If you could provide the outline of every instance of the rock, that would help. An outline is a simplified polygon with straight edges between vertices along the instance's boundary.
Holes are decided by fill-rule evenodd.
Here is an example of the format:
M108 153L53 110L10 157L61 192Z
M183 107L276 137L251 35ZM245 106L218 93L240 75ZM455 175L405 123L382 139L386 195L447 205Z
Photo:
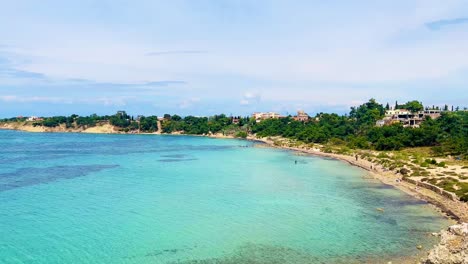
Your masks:
M421 245L417 245L416 248L420 250L424 247Z
M439 236L440 234L435 232L430 234L433 236Z
M451 226L449 227L449 231L459 236L468 236L468 223L465 223L463 224Z
M429 253L428 256L422 263L429 264L468 264L468 223L464 223L462 224L454 225L445 230L440 233L441 240L439 244L434 247Z

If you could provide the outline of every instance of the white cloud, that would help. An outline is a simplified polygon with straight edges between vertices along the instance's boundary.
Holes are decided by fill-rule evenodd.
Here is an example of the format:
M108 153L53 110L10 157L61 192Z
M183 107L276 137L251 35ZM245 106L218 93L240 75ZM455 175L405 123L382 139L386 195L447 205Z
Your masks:
M245 106L246 105L250 105L255 103L259 103L261 99L261 93L257 91L248 91L243 94L243 98L240 100L240 104Z
M468 6L464 0L419 0L415 1L361 1L337 5L317 4L310 1L287 3L269 0L258 5L262 8L241 13L248 16L240 24L224 18L221 22L207 9L202 14L179 5L151 3L149 8L142 8L143 4L134 4L129 11L118 5L111 4L115 10L96 20L91 16L82 21L80 17L47 9L36 10L16 8L13 1L0 11L0 25L15 24L15 31L8 27L0 27L3 43L2 49L15 54L14 67L19 71L39 73L55 80L79 78L101 83L144 83L150 80L185 80L184 94L169 87L157 88L158 94L174 98L172 107L190 108L200 100L193 100L202 93L217 99L228 100L237 105L249 106L281 101L306 102L313 104L347 105L351 102L361 102L371 97L389 98L399 96L423 97L421 86L407 85L412 82L431 82L435 80L447 91L455 91L454 85L448 85L454 75L461 76L468 68L468 34L464 25L445 27L434 32L427 28L427 22L465 17L468 12ZM81 96L88 96L92 103L128 105L130 100L119 96L136 94L137 87L124 87L125 92L118 95L107 90L91 97L89 91L81 90ZM4 98L0 100L22 100L56 102L65 98L43 97L24 99ZM0 81L4 87L17 85L10 75ZM82 9L72 12L78 14L92 14L93 8L84 4ZM461 101L466 99L447 93L444 98ZM128 27L111 23L128 18ZM228 84L225 77L238 79L240 83ZM263 93L249 91L239 96L239 90L256 89ZM45 95L31 88L30 95ZM121 12L126 15L117 18L111 16ZM457 77L466 84L468 77ZM28 80L28 83L38 84L39 80ZM384 89L379 85L391 83ZM52 92L47 95L64 95ZM46 79L41 85L48 86Z

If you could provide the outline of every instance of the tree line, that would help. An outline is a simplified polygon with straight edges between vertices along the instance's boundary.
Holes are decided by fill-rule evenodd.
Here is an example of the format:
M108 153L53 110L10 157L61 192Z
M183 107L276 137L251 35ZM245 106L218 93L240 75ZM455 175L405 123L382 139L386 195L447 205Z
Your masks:
M221 133L245 138L249 134L255 134L261 137L278 136L298 140L305 143L338 144L355 149L395 150L410 147L430 146L437 153L443 155L455 155L468 159L468 111L443 111L438 119L426 118L419 127L414 128L406 127L399 123L379 127L375 125L377 120L382 119L389 105L384 106L373 99L369 101L359 106L351 108L349 114L341 115L333 113L319 113L308 122L296 121L290 116L283 118L264 120L258 123L254 118L246 117L229 117L223 114L205 117L171 115L165 114L161 123L163 133L180 132L186 134L205 135L213 133ZM55 127L63 124L69 128L86 128L105 123L109 123L122 131L154 132L158 129L157 124L158 120L157 116L139 116L135 118L124 111L120 111L113 115L99 116L95 114L88 116L80 116L76 115L48 117L38 121L34 121L33 125ZM421 102L411 101L404 104L395 103L395 107L416 111L425 109ZM25 121L25 118L11 118L0 120L4 122L14 122Z
M400 123L380 127L376 126L376 121L383 118L389 106L384 106L373 99L359 106L351 108L349 114L342 115L326 113L319 113L308 122L295 121L291 116L283 118L263 120L259 122L252 118L247 117L237 118L239 123L233 124L232 119L224 115L216 115L212 117L200 117L188 116L184 118L176 115L172 116L166 115L162 125L163 132L167 133L182 131L186 134L196 134L223 133L244 137L248 134L255 134L261 137L278 136L298 140L305 143L338 144L355 149L398 150L403 148L429 146L439 155L457 155L463 158L468 158L468 111L442 112L440 117L436 119L426 118L418 128L405 127ZM425 109L421 102L411 101L404 104L395 103L397 108L404 108L415 112Z
M63 125L67 128L72 128L76 129L83 128L83 129L109 123L121 131L126 132L136 131L146 133L152 133L158 130L157 124L158 120L157 116L139 116L136 118L127 114L125 111L119 111L113 115L106 115L100 116L96 114L93 114L89 116L79 116L75 114L68 116L63 116L43 117L38 120L31 121L33 126L42 126L51 128ZM1 122L26 122L28 118L22 117L17 117L15 118L0 119Z

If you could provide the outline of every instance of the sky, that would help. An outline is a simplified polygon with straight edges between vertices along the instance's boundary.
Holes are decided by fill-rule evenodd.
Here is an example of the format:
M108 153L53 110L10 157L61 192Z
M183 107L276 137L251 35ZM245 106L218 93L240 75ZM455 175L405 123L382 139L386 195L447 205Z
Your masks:
M221 113L245 116L255 111L274 111L289 115L301 109L311 114L322 112L347 113L351 107L375 98L382 104L418 100L427 105L443 105L468 106L468 1L450 0L339 1L299 0L173 0L169 1L147 0L87 0L73 1L51 0L0 0L0 117L67 115L111 114L118 110L125 110L131 114L160 115L165 113L197 116Z

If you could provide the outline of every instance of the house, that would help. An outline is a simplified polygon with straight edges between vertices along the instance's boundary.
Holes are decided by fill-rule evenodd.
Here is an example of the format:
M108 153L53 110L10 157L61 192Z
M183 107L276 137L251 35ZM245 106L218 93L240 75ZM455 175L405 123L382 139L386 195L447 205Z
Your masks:
M428 117L435 119L441 116L441 111L437 109L427 109L423 111L416 112L412 112L406 109L389 109L391 110L386 110L384 118L380 120L376 121L376 126L380 126L389 125L396 123L401 123L405 127L417 127Z
M231 117L231 120L233 124L239 124L240 122L240 117Z
M27 121L39 121L43 120L43 119L36 116L29 116L31 117L27 118Z
M309 115L303 111L302 110L298 110L297 115L292 118L297 121L305 122L309 120Z
M441 110L437 109L427 109L423 111L421 111L418 113L420 116L421 117L426 117L428 116L432 118L432 119L436 119L440 117L441 115Z
M407 115L412 113L409 110L405 109L389 109L391 110L386 110L385 115L386 116L390 116Z
M279 114L275 112L255 112L252 114L252 118L253 118L258 122L262 121L260 120L273 119L281 118L283 117Z

